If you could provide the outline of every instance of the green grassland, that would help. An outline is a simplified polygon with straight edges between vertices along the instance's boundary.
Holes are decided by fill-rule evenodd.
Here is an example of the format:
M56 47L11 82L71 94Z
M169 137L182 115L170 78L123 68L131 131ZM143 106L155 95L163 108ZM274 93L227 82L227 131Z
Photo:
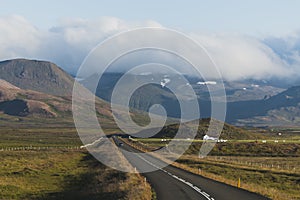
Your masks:
M262 194L271 198L280 200L289 199L300 199L299 191L300 187L300 143L298 139L290 138L285 138L285 143L282 139L275 142L278 139L271 136L266 139L254 140L241 140L235 139L224 142L217 143L207 157L203 158L199 158L199 150L204 141L202 140L193 140L191 145L184 155L173 164L176 166L201 175L236 186L239 178L241 181L241 187L248 190ZM139 139L135 138L128 141L144 150L153 151L160 147L165 146L169 143L169 139L159 138ZM186 141L186 139L178 140L178 148L180 148L180 143ZM262 142L264 140L267 142Z
M80 138L78 136L75 128L64 128L66 127L60 128L55 127L43 128L24 128L0 127L0 148L13 147L23 147L34 146L38 147L47 146L58 146L62 147L71 146L80 146L81 144Z
M213 144L213 141L204 141L202 138L207 130L209 119L200 120L197 134L195 139L182 138L177 140L176 145L179 149L181 143L192 142L192 144L182 157L175 162L174 165L196 173L200 172L204 176L236 186L238 179L241 179L243 188L269 197L273 199L300 199L299 191L300 189L300 136L299 128L276 128L270 129L250 128L244 129L225 124L221 134L219 138L227 140L226 142L217 142L207 157L203 158L198 157L201 146L204 142ZM164 127L154 138L132 138L131 142L147 151L154 151L162 147L167 146L178 130L178 123Z
M55 127L53 128L7 128L1 127L0 132L0 199L101 199L151 199L152 194L150 185L144 182L144 179L140 175L121 172L114 170L103 165L82 149L78 148L81 144L80 140L74 128ZM18 147L33 147L25 150ZM126 164L126 159L123 163Z
M137 175L131 175L110 169L101 164L85 152L52 150L53 151L30 151L20 152L16 151L12 152L1 152L0 181L0 199L131 199L131 197L140 198L144 197L147 198L147 188L143 188L140 184L144 185L141 178Z
M183 156L175 162L187 166L195 171L200 171L200 174L234 185L237 185L237 180L241 179L241 187L251 191L257 192L274 199L299 199L300 197L299 193L300 187L299 183L300 179L300 174L299 167L300 161L299 157L295 158L278 157L275 159L268 157L242 157L236 156L232 159L227 157L222 156L217 158L209 157L202 159L200 159L195 156Z

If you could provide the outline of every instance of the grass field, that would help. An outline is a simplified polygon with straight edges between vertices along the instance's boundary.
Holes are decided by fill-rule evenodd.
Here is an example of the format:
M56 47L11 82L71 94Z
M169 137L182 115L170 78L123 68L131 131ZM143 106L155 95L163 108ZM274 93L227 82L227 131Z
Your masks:
M144 182L144 178L137 174L131 174L117 171L107 167L92 157L84 150L77 148L81 143L74 129L56 127L51 129L31 129L25 128L21 129L3 128L0 131L0 156L1 160L0 167L0 199L101 199L151 199L152 193L150 185L146 182ZM128 162L125 159L121 157L123 164L127 166ZM19 148L29 146L33 148L24 150Z
M0 155L1 159L0 172L0 199L151 199L152 194L150 186L140 175L123 173L109 168L100 163L83 150L77 147L82 145L75 128L70 127L24 128L0 127ZM208 157L200 159L197 154L204 140L188 141L193 143L183 156L174 163L174 165L185 169L235 186L239 177L241 181L241 187L275 199L300 199L299 191L300 179L300 147L299 138L293 133L293 137L279 139L275 136L262 140L228 140L227 142L217 143ZM153 138L149 139L135 139L131 142L147 150L152 150L166 145L169 141L168 139ZM187 141L181 138L177 144Z
M62 147L67 146L80 146L81 142L77 134L76 129L72 128L17 128L19 129L11 128L0 128L0 148L13 147L20 147L37 146L41 147L46 146L58 146Z
M300 143L300 139L269 139L263 140L265 139L261 139L259 140L226 140L227 143L249 143L253 142L260 143ZM154 145L159 145L159 143L164 144L167 142L168 142L172 139L158 138L134 138L133 141L137 141L145 143L149 143L149 144L157 142L155 143L158 143ZM195 139L191 141L193 142L194 143L201 143L206 141L204 140ZM173 140L182 141L190 141L192 140L190 139L175 139ZM207 142L209 142L208 140Z
M186 153L177 160L173 165L210 178L236 186L239 178L241 181L241 187L250 191L256 192L274 199L280 200L293 199L300 199L300 193L299 195L300 185L300 144L298 140L291 140L285 139L285 142L281 141L275 142L273 138L265 142L253 140L229 140L225 143L217 143L208 156L204 158L199 158L198 154L203 141L199 140L194 141ZM132 144L137 146L144 150L154 150L167 144L168 140L157 138L149 139L137 139L129 140Z
M209 155L214 156L241 156L262 157L266 156L273 157L280 157L284 156L293 157L300 157L300 144L299 140L265 140L264 139L265 143L260 140L229 140L226 142L221 142L217 143L212 150ZM151 149L155 149L166 146L170 141L167 139L160 139L154 138L156 139L150 138L152 139L131 139L132 142L139 143L147 148ZM202 140L196 140L194 141L190 140L191 144L190 148L184 154L190 155L194 155L199 153L200 148L204 141ZM180 143L187 140L177 140L177 145L180 149Z
M225 180L229 180L233 185L237 185L237 180L240 179L243 188L257 192L272 198L273 199L299 199L300 197L299 193L300 187L299 183L300 179L300 174L298 166L300 161L299 158L292 158L288 159L285 157L281 157L274 159L267 157L239 157L237 156L233 158L222 157L214 158L208 157L204 159L200 159L195 156L183 156L175 162L185 165L197 171L201 174L206 175L212 174L221 177ZM285 162L289 162L289 168L286 168ZM261 160L269 160L265 162ZM280 165L280 169L276 167Z
M79 151L63 151L55 150L51 151L1 152L0 181L0 199L134 199L150 199L151 193L149 195L150 186L145 184L139 175L123 173L106 167L93 158L85 152Z

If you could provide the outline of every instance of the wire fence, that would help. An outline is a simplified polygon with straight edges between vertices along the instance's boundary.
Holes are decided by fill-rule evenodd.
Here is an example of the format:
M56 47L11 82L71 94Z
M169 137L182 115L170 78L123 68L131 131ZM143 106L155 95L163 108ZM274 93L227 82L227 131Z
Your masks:
M253 158L247 157L238 157L218 156L212 156L206 159L211 160L212 160L217 162L231 164L239 166L242 166L254 168L258 169L281 170L300 173L300 162L299 157L295 158L259 158L251 157Z
M25 146L21 147L0 147L0 152L3 151L39 151L52 150L56 149L63 150L81 150L80 146Z

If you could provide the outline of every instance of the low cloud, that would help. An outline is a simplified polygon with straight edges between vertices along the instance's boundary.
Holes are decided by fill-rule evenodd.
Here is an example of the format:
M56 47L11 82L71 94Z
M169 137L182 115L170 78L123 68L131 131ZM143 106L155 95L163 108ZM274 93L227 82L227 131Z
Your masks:
M114 34L134 28L139 27L162 27L159 23L153 21L133 22L129 22L118 18L110 17L103 17L93 20L78 19L70 18L63 19L56 25L47 30L40 30L21 16L15 15L0 17L0 60L10 59L19 57L32 58L52 61L71 73L75 73L78 68L89 51L106 38ZM280 78L299 77L300 73L300 33L294 33L293 35L281 38L275 38L273 37L260 39L241 35L225 34L186 33L204 46L219 67L224 78L230 80L235 80L244 78L265 79L276 77Z
M20 16L14 15L12 16L0 17L0 53L1 59L11 58L18 57L29 57L33 55L38 51L41 41L41 37L43 34L36 28L25 19Z
M160 24L151 20L142 22L129 22L113 17L104 17L94 20L87 20L76 18L62 19L58 25L52 27L48 30L41 30L32 25L31 23L21 16L15 15L0 17L0 60L18 58L22 57L36 59L47 60L55 63L71 73L75 73L85 57L95 46L106 38L114 34L134 28L147 26L150 27L160 27Z
M294 75L294 69L287 62L274 52L272 48L264 43L260 40L252 37L243 36L239 35L220 35L198 34L191 35L204 46L210 54L212 58L216 63L220 69L223 76L227 79L231 80L235 80L243 78L266 79L274 77L278 77L285 78Z
M294 75L296 75L300 73L300 32L295 32L291 34L286 36L280 37L273 37L265 38L263 42L271 48L279 57L283 60L288 63L288 67L294 71Z

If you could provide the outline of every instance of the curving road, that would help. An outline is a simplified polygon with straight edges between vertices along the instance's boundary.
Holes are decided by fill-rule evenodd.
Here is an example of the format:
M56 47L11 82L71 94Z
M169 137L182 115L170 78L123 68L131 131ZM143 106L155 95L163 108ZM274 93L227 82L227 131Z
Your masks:
M140 153L139 151L126 144L122 144L119 148L122 152L128 161L139 171L139 169L151 168L155 168L158 170L151 172L142 174L145 176L155 190L158 200L169 200L178 199L183 200L187 199L214 200L267 200L268 198L262 196L245 190L234 187L197 175L191 173L178 168L172 166L168 166L161 169L159 168L165 163L158 159L146 154L133 154L128 152ZM114 140L117 144L123 143L119 139L115 137Z

